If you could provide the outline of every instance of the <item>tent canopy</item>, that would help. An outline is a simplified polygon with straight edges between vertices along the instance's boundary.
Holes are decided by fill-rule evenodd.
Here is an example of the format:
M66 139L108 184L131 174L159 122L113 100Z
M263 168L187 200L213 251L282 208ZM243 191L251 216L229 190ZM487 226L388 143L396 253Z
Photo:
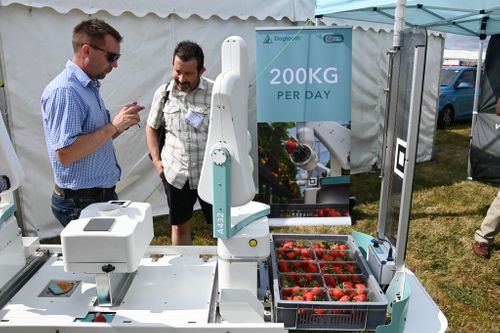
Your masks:
M492 35L500 32L500 6L498 2L489 0L407 0L405 12L405 20L407 25L412 26L418 25L433 30L457 34L473 36ZM395 0L316 0L315 14L330 17L345 19L392 24L395 18L395 9L397 5Z

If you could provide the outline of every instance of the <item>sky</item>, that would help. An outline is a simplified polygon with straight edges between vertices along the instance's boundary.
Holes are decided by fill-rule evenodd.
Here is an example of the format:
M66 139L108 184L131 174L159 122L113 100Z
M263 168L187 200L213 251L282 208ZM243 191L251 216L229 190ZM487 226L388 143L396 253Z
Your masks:
M479 48L479 38L477 37L457 35L455 34L447 33L445 43L445 49L454 50L460 50L477 51ZM486 46L488 44L485 44L485 48Z

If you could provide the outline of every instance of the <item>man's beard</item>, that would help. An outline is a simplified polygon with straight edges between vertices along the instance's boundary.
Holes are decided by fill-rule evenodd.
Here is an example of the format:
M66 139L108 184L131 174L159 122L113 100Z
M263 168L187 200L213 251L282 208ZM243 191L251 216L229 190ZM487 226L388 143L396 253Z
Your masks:
M194 90L198 87L200 81L198 77L198 80L192 84L189 82L184 82L182 83L177 80L175 80L178 90L182 91L183 92L188 93Z

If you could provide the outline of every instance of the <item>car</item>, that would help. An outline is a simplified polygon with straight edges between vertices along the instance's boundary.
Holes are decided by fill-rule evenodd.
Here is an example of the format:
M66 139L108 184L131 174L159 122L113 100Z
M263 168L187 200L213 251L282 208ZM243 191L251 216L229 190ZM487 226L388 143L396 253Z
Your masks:
M472 119L473 105L475 89L476 73L476 67L454 66L445 66L441 68L440 79L439 100L438 113L438 128L448 128L454 123L464 121L468 121Z

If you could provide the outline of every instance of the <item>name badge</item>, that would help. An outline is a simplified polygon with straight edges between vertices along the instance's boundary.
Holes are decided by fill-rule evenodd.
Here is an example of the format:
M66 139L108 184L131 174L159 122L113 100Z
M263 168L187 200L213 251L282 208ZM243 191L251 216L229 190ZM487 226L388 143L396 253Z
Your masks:
M187 113L185 117L185 121L194 128L197 129L200 127L203 121L203 116L201 115L192 108L190 108Z

